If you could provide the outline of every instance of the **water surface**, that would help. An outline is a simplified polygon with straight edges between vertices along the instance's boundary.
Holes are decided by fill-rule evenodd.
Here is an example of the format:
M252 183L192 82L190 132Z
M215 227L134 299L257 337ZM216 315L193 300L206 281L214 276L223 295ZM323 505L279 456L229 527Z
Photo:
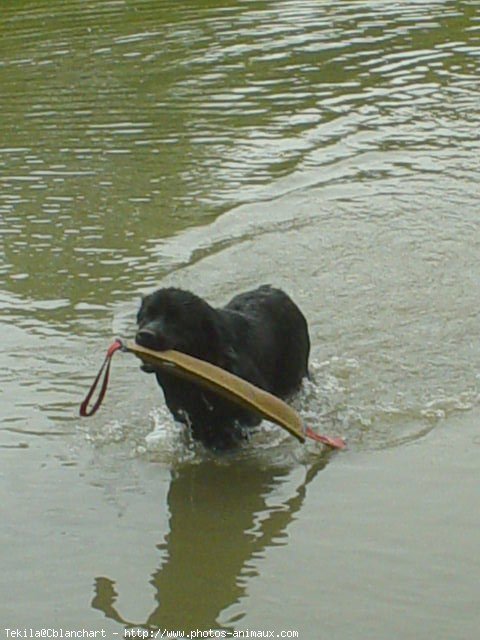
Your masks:
M474 560L479 520L473 507L478 451L480 240L478 226L480 21L477 2L197 2L74 2L10 2L3 8L0 113L0 361L3 579L0 584L6 627L75 626L119 632L127 625L177 629L297 629L302 636L357 637L471 638L478 627L478 568ZM305 311L312 332L312 377L295 402L309 424L349 439L349 452L331 457L314 446L302 447L266 424L247 449L227 459L215 460L193 445L170 420L157 387L127 355L116 358L107 403L92 421L80 421L77 407L113 334L132 335L139 295L165 283L192 289L216 305L265 281L285 288Z

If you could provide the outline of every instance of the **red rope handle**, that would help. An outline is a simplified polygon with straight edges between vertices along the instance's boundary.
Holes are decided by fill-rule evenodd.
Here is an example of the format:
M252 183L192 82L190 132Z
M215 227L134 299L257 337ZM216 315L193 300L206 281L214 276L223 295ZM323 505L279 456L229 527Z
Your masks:
M102 403L107 390L111 361L113 354L123 346L122 342L117 338L109 347L104 361L90 389L80 407L80 416L87 417L94 415ZM103 373L103 372L104 372L104 376L97 400L89 410L88 406Z
M309 427L305 427L305 435L306 437L336 449L343 449L347 447L345 440L339 437L332 437L324 435L318 434Z

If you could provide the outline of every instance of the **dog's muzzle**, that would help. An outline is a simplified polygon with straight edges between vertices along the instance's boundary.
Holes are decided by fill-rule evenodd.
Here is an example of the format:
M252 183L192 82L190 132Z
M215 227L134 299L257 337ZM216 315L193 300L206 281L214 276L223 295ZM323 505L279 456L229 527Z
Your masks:
M143 327L136 333L135 340L138 345L154 350L159 351L167 350L169 347L168 342L161 332L158 331L148 326ZM147 373L153 373L157 370L153 365L144 362L140 366L141 370Z

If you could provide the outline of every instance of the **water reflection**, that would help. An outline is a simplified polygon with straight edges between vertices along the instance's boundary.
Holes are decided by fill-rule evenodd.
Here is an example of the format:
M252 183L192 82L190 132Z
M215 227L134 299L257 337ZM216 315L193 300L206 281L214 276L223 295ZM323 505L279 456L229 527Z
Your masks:
M279 499L274 495L289 478L292 470L275 467L262 469L252 460L232 460L232 464L209 460L180 467L172 475L168 496L168 507L170 514L170 529L163 544L157 545L163 556L161 565L152 575L151 583L155 590L156 606L145 621L134 621L116 607L117 594L114 580L106 577L96 577L92 607L103 612L105 616L126 626L153 629L163 628L184 630L218 628L220 615L245 596L249 581L258 574L257 562L269 547L288 544L288 525L298 516L304 502L308 485L326 465L328 457L320 457L307 469L305 479L295 488L292 497Z
M97 493L88 491L88 475L56 475L51 451L58 450L61 469L101 448L105 455L93 465L101 487L120 451L144 469L150 409L161 403L157 386L148 388L135 363L115 362L108 401L95 422L79 425L78 404L113 330L130 336L138 293L164 282L192 289L216 305L267 280L288 290L304 310L311 328L316 384L298 406L311 425L348 437L353 457L371 449L396 446L403 474L392 475L391 456L375 458L385 469L370 479L399 478L379 503L377 483L349 493L362 501L355 510L335 510L332 534L341 532L352 556L326 569L327 583L316 579L330 557L305 551L305 563L287 574L285 620L310 612L297 596L310 576L311 597L342 617L346 636L361 635L358 624L374 606L380 615L365 622L365 637L397 637L390 628L405 629L405 595L419 592L417 557L439 570L422 574L422 597L411 601L410 636L440 637L457 611L458 636L474 618L468 581L452 595L451 568L472 565L461 535L450 564L431 545L430 529L440 524L435 514L456 505L443 539L454 540L458 523L471 523L468 500L458 498L479 464L463 454L473 449L463 440L449 483L452 500L433 502L435 479L426 504L400 512L403 530L385 538L383 527L396 523L403 490L422 485L430 449L408 446L443 420L445 430L436 432L451 452L452 416L478 408L480 388L478 158L480 48L478 2L454 0L331 0L198 1L150 0L19 0L2 3L0 78L0 374L1 444L6 477L4 543L8 558L3 601L24 627L52 625L45 617L62 601L63 627L97 625L100 611L113 621L144 627L229 624L230 607L265 620L270 604L260 597L247 611L246 606L261 578L252 581L268 548L286 541L292 519L301 516L300 533L309 544L321 524L317 509L301 511L307 480L286 499L284 488L294 473L282 468L288 443L265 441L266 459L282 458L275 471L240 462L229 469L208 462L180 466L169 488L170 530L150 571L157 602L147 619L131 621L132 599L116 601L117 580L133 549ZM144 539L144 518L153 506L137 485L125 481L140 518L128 526ZM180 465L171 436L158 440L157 470ZM279 573L298 559L291 545L269 555ZM339 466L348 491L360 476ZM366 512L370 524L359 547L358 526ZM93 608L88 607L93 576L99 574ZM392 604L392 567L398 581L396 608ZM398 567L399 549L414 561ZM161 418L154 425L168 435L169 424ZM315 620L307 620L311 638L318 634ZM330 635L342 633L333 614ZM374 533L388 545L371 547ZM348 616L337 603L347 594ZM361 556L355 582L350 570Z

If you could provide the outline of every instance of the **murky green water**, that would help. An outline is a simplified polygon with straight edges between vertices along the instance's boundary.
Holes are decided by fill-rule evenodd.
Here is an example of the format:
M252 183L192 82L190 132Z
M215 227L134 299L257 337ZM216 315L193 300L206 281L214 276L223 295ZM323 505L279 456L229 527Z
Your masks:
M474 638L479 628L478 514L480 329L480 239L478 215L480 162L480 4L476 2L320 2L311 0L250 2L42 1L5 2L1 12L0 97L0 442L2 499L0 604L2 627L106 630L108 637L132 624L147 629L299 631L299 638ZM295 403L307 421L327 433L346 435L350 451L329 458L313 446L304 448L266 424L246 451L219 461L190 446L164 409L159 390L129 356L116 356L107 403L92 421L78 419L78 405L113 335L131 336L139 294L166 283L193 289L215 304L265 281L285 288L302 307L311 325L313 383L306 386Z

